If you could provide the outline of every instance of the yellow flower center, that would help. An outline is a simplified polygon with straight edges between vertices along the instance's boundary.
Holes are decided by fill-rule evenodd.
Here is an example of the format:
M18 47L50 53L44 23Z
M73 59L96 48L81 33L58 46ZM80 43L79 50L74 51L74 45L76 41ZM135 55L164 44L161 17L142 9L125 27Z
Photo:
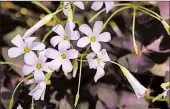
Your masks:
M30 52L30 48L26 46L25 48L24 46L24 52L26 53Z
M36 66L37 69L41 69L42 67L43 66L39 63L37 63Z
M97 63L100 64L101 59L98 57L97 59Z
M63 40L68 40L68 36L66 35L64 35L63 38Z
M91 42L95 42L96 41L96 37L95 36L91 36L90 39Z
M61 54L61 59L66 59L66 54L62 53L64 54Z

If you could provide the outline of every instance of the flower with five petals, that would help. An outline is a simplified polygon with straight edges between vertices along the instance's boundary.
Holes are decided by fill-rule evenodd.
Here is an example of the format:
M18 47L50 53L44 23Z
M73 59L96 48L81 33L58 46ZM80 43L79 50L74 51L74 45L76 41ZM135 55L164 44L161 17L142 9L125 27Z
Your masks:
M99 52L101 49L101 44L98 42L107 42L111 40L111 36L109 32L105 32L101 33L102 29L103 23L102 21L96 21L93 28L93 32L90 27L86 24L81 25L79 29L80 31L87 35L87 36L80 38L77 43L77 46L82 48L86 46L90 43L91 43L91 47L94 52Z
M72 22L68 21L65 26L65 30L62 26L63 25L58 24L51 29L56 32L58 35L59 36L56 36L52 37L50 41L54 48L56 45L58 45L58 48L61 49L70 48L70 42L68 41L73 40L78 40L80 36L79 32L77 31L73 31L74 27L75 29L75 24Z
M23 67L23 71L24 75L27 75L33 72L34 76L35 82L40 82L44 80L45 79L45 75L44 75L43 71L48 72L52 72L49 68L49 62L46 62L47 58L45 55L46 54L46 50L42 50L44 51L39 52L39 57L38 57L35 55L36 56L35 61L32 65L25 64Z
M67 73L71 72L73 68L73 66L70 60L71 59L75 59L77 58L79 53L78 52L77 50L73 49L68 49L70 50L64 49L59 49L59 51L56 50L52 48L48 48L46 54L47 57L52 59L54 59L50 62L49 67L52 71L57 70L61 67L59 66L62 66L62 70L63 70L65 75L67 76Z
M33 64L35 62L36 56L36 54L31 50L42 50L46 47L45 46L43 43L39 42L32 42L37 38L35 37L28 37L24 40L19 34L15 36L11 41L16 47L13 47L8 50L8 56L11 58L15 58L23 54L24 54L24 62L27 64Z

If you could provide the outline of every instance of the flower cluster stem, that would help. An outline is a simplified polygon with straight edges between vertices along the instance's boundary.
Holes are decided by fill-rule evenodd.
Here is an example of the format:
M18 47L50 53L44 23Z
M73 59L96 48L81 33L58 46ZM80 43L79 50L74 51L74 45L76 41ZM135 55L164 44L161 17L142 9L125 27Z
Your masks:
M81 80L82 67L82 63L83 61L82 60L83 56L81 56L80 60L80 64L79 75L79 79L77 92L74 105L76 106L74 107L76 107L79 100L80 93L79 95L79 93Z
M136 54L138 54L138 50L135 38L135 27L136 13L136 8L134 6L133 11L134 9L133 16L132 29L132 33L133 43L134 49Z
M102 28L103 31L110 20L111 20L113 16L122 11L126 9L131 8L130 6L126 6L121 8L120 8L112 13L110 17L107 19Z
M17 67L22 68L22 67L17 64L10 62L4 62L0 61L0 64L3 65L13 65Z
M16 91L19 87L21 84L22 83L26 80L34 76L31 74L25 78L19 83L18 84L15 88L13 92L10 100L9 109L13 109L12 108L14 101L14 95Z

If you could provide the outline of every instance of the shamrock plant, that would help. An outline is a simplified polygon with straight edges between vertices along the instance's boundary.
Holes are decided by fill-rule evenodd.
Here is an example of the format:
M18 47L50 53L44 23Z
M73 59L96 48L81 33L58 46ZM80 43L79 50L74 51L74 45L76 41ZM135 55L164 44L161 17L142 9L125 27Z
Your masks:
M17 47L13 47L8 50L8 56L11 58L15 58L21 55L24 55L24 59L25 65L22 67L25 78L18 84L13 93L11 99L9 109L12 109L14 99L14 95L17 89L21 83L31 78L34 78L36 86L33 90L29 92L29 95L32 96L33 100L44 100L46 85L50 85L50 78L56 70L59 70L61 66L64 73L67 77L69 72L73 72L73 77L76 77L76 74L79 73L79 79L77 93L75 97L75 105L76 107L79 100L80 94L81 75L84 63L88 63L90 69L96 69L96 73L94 77L94 81L96 82L105 75L105 66L107 63L111 63L119 67L123 74L129 82L138 98L144 97L147 91L147 89L132 75L128 69L116 62L112 61L107 52L107 49L103 48L100 42L105 43L109 42L112 38L112 34L108 31L106 32L105 28L113 16L122 11L128 9L133 9L132 33L133 41L133 46L135 50L135 54L139 55L139 51L136 44L135 37L135 23L136 11L140 11L145 13L158 20L162 23L169 35L169 25L156 13L144 7L138 5L127 3L117 4L113 2L93 2L91 8L96 11L101 10L93 16L89 21L89 24L96 19L101 13L105 12L110 16L103 24L103 21L95 21L92 27L88 24L84 24L77 26L74 21L74 9L76 5L81 10L86 9L85 5L81 2L62 2L55 12L48 11L49 14L44 17L33 26L25 32L26 33L22 36L18 34L10 41ZM45 36L42 40L42 42L35 42L36 38L32 36L34 32L51 20L56 18L56 15L60 12L64 12L64 15L66 15L67 19L64 26L61 24L54 25L51 29ZM46 40L53 31L55 35L50 39L50 43L53 47L49 47L45 45ZM75 48L86 48L85 52L80 51ZM18 66L14 63L5 62L1 62L1 64L12 64ZM104 4L105 4L105 9L100 10ZM115 7L119 7L118 9L111 12ZM71 43L76 40L76 44ZM18 109L21 109L21 106L19 105ZM169 89L165 89L166 93ZM34 108L32 104L31 109ZM48 61L48 59L52 61ZM77 47L74 46L77 45Z

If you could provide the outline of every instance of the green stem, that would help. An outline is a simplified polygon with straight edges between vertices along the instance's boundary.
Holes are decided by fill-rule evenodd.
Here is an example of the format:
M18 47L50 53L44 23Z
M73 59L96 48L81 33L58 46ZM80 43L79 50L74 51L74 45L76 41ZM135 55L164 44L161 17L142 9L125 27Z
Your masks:
M160 15L153 11L149 9L142 6L138 6L140 10L140 8L143 10L145 10L155 15L159 18L162 19Z
M31 109L34 109L34 100L32 96L32 100Z
M135 38L135 26L136 12L136 8L134 6L133 10L134 8L133 16L132 29L132 35L134 48L136 54L138 54L138 50Z
M106 10L105 8L101 10L92 17L91 18L89 21L90 24L94 19L95 19L103 12Z
M0 64L3 65L8 64L9 65L13 65L17 67L22 68L22 67L14 63L10 62L4 62L0 61Z
M80 94L79 96L80 85L81 79L82 67L82 58L84 57L81 56L80 66L79 73L79 79L77 92L75 100L75 104L74 104L76 108L79 98Z
M76 59L78 61L88 62L88 60L84 60Z
M154 15L147 11L140 8L137 9L139 10L148 15L149 15L154 18L160 21L163 25L168 34L169 36L170 34L170 27L167 23L166 21L165 23L165 19L164 21L160 16ZM148 10L149 10L149 9L148 8ZM150 11L151 11L151 10L150 9Z
M124 9L132 8L130 6L126 6L126 7L119 8L119 9L113 12L111 16L107 19L102 28L103 31L104 29L108 23L112 18L113 16L121 11L126 10Z
M45 42L47 38L53 31L54 30L49 30L51 31L47 31L49 32L43 37L42 42L43 44Z
M159 98L161 99L157 99L156 101L169 101L169 98ZM151 100L155 98L154 96L147 95L145 96L147 99L151 99Z
M14 97L14 95L16 91L21 84L22 83L26 80L34 76L32 74L28 76L21 81L15 88L12 94L10 101L9 109L12 109Z
M101 10L92 17L89 21L90 24L94 19L95 19L103 12L106 10L105 8ZM132 4L127 3L121 4L123 3L119 4L115 4L114 7L125 6L132 6Z
M52 13L48 8L38 1L32 1L32 3L40 7L46 11L46 12L50 14L51 13Z

